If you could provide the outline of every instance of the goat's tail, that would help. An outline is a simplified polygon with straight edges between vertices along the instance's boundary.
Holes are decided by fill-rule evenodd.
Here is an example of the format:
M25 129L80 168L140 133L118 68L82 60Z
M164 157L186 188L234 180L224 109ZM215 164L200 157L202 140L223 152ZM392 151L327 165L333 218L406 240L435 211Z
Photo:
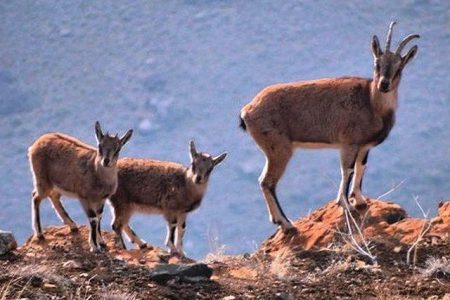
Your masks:
M242 110L239 116L240 123L239 126L243 131L246 131L247 127L247 126L244 120L242 114Z

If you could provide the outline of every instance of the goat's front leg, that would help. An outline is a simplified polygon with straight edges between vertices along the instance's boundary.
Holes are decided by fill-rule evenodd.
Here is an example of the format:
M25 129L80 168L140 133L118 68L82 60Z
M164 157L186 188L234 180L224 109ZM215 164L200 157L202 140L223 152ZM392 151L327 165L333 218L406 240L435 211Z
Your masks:
M85 212L88 218L90 227L89 238L90 251L93 252L100 252L101 250L98 244L97 239L98 222L99 222L96 211L95 207L93 207L92 202L86 201L88 200L80 200L80 201Z
M102 250L105 250L106 248L106 244L102 236L101 229L101 224L102 216L104 208L104 202L100 203L102 204L99 204L96 210L96 214L98 222L97 223L96 231L97 239L97 243Z
M368 158L369 153L369 149L363 148L358 153L355 165L355 173L350 194L350 201L353 207L358 210L364 210L367 206L367 202L366 197L363 196L361 190L362 182Z
M122 232L123 228L123 224L120 219L120 217L119 219L116 212L115 212L113 217L112 228L115 233L119 243L122 248L122 249L126 250L126 246L123 239Z
M179 255L184 256L185 256L185 254L183 250L183 239L185 232L186 224L186 220L187 214L182 214L177 217L176 231L175 244L175 246L176 250Z
M177 218L173 216L165 216L167 223L167 233L165 245L169 248L169 253L173 254L177 253L177 250L174 243L175 241L175 232L177 224Z
M59 217L63 222L64 224L69 226L71 232L77 232L78 230L77 224L71 219L67 212L64 208L61 202L61 194L53 190L49 197L53 206Z
M345 209L347 207L351 208L348 201L348 196L350 183L354 172L354 167L356 159L359 149L359 147L355 145L346 145L341 148L341 181L337 198L337 202Z

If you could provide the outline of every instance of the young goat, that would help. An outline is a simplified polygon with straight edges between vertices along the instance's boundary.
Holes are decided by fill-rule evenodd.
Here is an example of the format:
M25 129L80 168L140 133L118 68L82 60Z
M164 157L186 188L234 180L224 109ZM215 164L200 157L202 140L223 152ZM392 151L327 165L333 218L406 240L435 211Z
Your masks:
M114 218L112 226L124 250L125 246L122 236L122 229L126 233L132 243L136 244L141 248L148 246L134 233L129 224L130 217L136 212L151 214L162 214L168 223L166 243L172 253L184 254L182 247L182 241L185 230L187 214L199 207L206 189L211 171L227 156L226 152L214 158L206 153L198 153L192 140L190 146L191 166L187 168L177 163L160 161L128 158L120 159L118 163L119 185L117 191L110 199L114 212Z
M95 128L98 145L98 150L72 137L59 133L50 133L42 135L28 148L28 155L33 176L34 188L32 195L32 220L35 237L39 239L44 239L41 226L39 210L39 205L44 198L49 197L58 215L65 224L70 226L72 231L76 231L77 227L75 223L69 216L60 202L61 194L74 198L78 198L89 219L90 225L90 251L98 251L106 246L101 236L100 225L105 200L117 190L117 163L119 152L123 146L130 138L133 130L129 130L121 139L117 136L104 135L98 122L96 122Z
M402 71L417 53L418 46L413 47L403 56L402 51L406 44L420 35L412 34L403 39L395 52L390 51L392 32L395 22L391 22L389 29L384 53L380 48L378 37L373 35L372 50L374 61L373 79L349 77L308 81L270 86L264 89L248 104L241 111L241 126L249 132L266 157L266 163L260 178L260 185L266 201L271 221L281 226L285 232L294 227L279 205L275 191L277 183L283 174L295 148L339 148L341 156L341 181L337 201L344 206L348 205L349 186L355 169L355 174L350 195L353 208L362 209L367 206L365 198L361 193L361 184L369 151L373 147L383 142L387 137L394 124L398 90Z

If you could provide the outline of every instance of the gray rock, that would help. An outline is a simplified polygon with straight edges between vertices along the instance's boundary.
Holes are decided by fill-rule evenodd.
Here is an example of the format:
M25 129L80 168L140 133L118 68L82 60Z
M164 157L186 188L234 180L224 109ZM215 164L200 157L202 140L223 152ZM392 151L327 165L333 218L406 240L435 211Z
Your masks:
M212 276L213 270L205 264L201 263L197 263L193 264L182 264L178 265L172 264L160 264L150 271L150 279L156 282L160 283L164 283L170 280L174 279L178 279L182 281L191 282L198 282L202 280L208 280Z
M282 293L277 293L275 299L278 300L294 300L294 298L289 294L285 292L280 292Z
M17 248L17 243L12 233L11 232L1 231L0 229L0 255L3 255Z

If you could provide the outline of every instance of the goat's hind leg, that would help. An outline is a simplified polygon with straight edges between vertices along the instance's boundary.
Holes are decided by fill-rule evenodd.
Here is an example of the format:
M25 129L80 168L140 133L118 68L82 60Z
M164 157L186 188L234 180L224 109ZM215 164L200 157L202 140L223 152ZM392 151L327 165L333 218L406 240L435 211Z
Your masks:
M49 197L52 204L59 217L64 224L70 227L71 232L78 232L78 228L76 223L71 219L67 212L64 208L61 202L61 194L55 191L52 191Z
M34 237L39 240L44 240L44 236L42 232L42 228L40 218L40 204L44 197L40 196L37 191L33 191L32 196L31 202L32 210L32 224L34 233Z
M129 238L132 243L138 245L139 249L143 249L147 248L147 243L140 239L128 223L123 227L123 229Z
M292 146L290 141L279 135L277 140L271 140L267 146L263 148L263 150L266 156L266 163L262 173L259 179L261 189L263 193L269 213L271 222L280 226L284 232L288 232L294 228L292 222L287 218L280 205L276 193L276 187L278 182L283 174L292 155Z

